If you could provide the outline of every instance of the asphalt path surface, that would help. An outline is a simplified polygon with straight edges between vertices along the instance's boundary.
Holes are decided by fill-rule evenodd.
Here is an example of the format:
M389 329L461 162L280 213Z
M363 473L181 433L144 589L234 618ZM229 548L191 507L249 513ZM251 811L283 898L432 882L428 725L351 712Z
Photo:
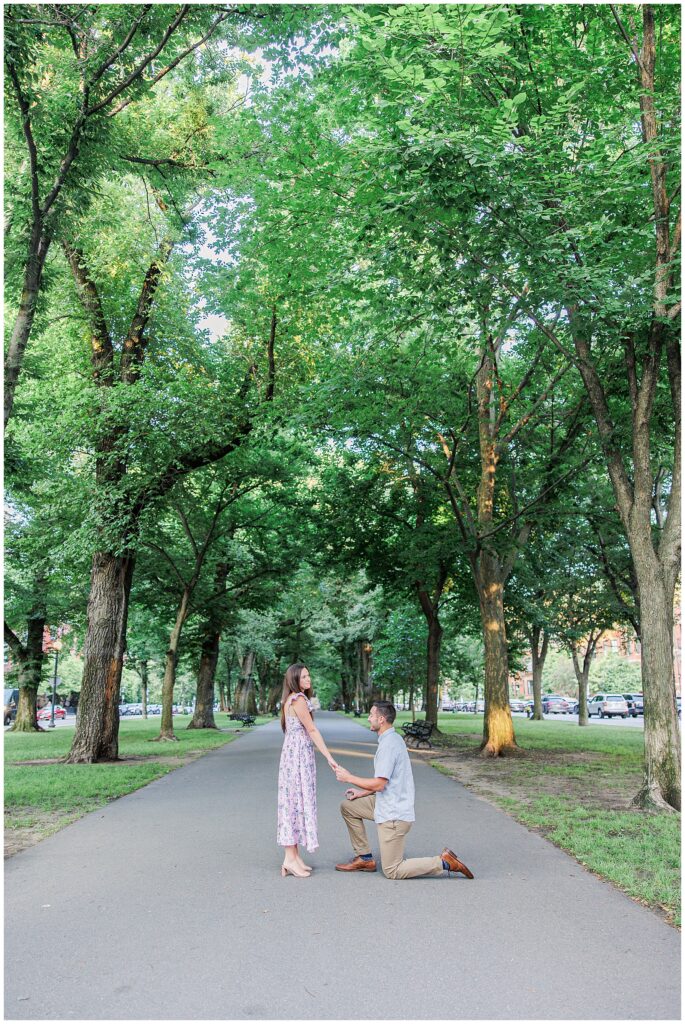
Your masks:
M435 855L447 844L476 874L472 881L459 876L390 881L379 873L338 873L333 864L352 855L339 807L344 791L318 754L319 849L306 857L316 867L310 879L280 878L281 852L275 844L277 774L282 735L276 720L84 818L6 862L5 1019L115 1020L374 1019L622 1019L680 1019L680 935L660 918L589 873L558 849L424 763L414 763L417 821L408 838L407 856ZM326 712L316 718L334 756L356 774L372 776L376 738L359 723ZM377 853L375 826L368 831Z

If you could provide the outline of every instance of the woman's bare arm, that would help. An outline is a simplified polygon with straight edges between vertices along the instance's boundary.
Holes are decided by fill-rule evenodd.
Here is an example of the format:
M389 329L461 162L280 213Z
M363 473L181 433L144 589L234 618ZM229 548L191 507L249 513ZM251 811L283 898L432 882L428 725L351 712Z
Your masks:
M312 741L316 747L328 761L330 767L334 769L339 767L328 750L321 734L315 725L314 721L305 701L296 699L292 701L292 707L296 715L308 733Z

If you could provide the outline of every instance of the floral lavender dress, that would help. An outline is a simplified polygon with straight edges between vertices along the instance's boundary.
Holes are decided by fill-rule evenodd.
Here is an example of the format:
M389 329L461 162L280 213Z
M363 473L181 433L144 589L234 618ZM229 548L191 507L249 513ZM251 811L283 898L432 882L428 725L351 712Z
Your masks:
M318 847L316 789L316 769L314 747L305 728L294 714L288 715L286 706L285 721L286 729L280 762L278 785L278 814L277 845L290 846L303 844L310 853ZM303 694L295 694L290 703L303 696L311 712L312 705Z

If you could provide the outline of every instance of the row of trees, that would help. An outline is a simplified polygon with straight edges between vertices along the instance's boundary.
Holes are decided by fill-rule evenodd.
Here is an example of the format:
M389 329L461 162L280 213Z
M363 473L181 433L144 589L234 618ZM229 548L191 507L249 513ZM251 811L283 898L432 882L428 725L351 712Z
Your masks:
M303 566L346 589L361 571L398 615L417 614L426 635L426 715L435 722L445 621L453 637L481 632L484 662L484 754L500 755L517 745L507 697L511 652L524 642L533 650L538 706L541 667L552 636L574 651L582 684L598 632L616 623L630 625L642 640L646 753L641 806L680 807L679 744L673 673L673 607L679 560L680 443L677 260L680 238L677 144L678 10L669 7L391 6L379 8L143 6L93 9L76 5L13 5L6 13L6 60L14 97L6 121L9 178L6 247L9 310L7 441L13 614L28 624L5 633L34 681L39 659L32 638L41 621L81 621L84 634L81 700L71 762L117 757L117 706L130 617L167 626L162 736L170 738L174 677L185 636L200 646L196 725L207 725L219 648L240 611L273 612L270 637L274 693L283 658L298 653L280 634L292 616L280 608ZM339 644L341 693L367 684L370 636ZM240 669L243 688L258 646L255 638ZM389 657L388 688L403 669ZM340 622L354 613L341 597Z

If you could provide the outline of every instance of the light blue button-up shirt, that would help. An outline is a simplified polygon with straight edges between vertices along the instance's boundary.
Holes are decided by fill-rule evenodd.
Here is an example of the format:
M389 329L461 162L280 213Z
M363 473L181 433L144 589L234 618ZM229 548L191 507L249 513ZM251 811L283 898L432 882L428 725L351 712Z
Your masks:
M376 794L374 817L376 823L398 820L411 822L415 821L414 806L414 797L415 791L410 759L404 740L392 727L378 736L378 747L374 760L374 777L379 778L387 778L388 782L384 790Z

